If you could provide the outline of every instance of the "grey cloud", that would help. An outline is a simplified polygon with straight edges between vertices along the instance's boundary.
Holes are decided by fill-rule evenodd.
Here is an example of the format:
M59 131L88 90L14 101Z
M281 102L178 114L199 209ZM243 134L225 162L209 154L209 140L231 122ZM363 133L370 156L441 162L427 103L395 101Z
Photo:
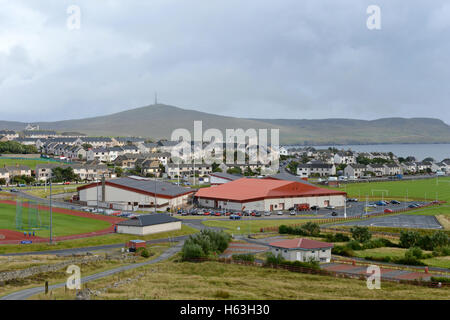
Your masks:
M446 110L450 92L447 87L450 77L448 32L450 28L450 6L444 1L372 1L292 0L206 1L202 0L112 1L0 1L3 9L0 18L0 107L3 120L37 121L87 117L119 111L152 103L154 91L158 91L161 102L202 111L236 116L268 118L317 118L340 117L369 119L394 116L423 116L438 117L450 124L450 113ZM371 4L379 4L382 15L382 30L370 31L366 28L366 7ZM81 30L69 32L65 26L67 7L72 4L81 5Z

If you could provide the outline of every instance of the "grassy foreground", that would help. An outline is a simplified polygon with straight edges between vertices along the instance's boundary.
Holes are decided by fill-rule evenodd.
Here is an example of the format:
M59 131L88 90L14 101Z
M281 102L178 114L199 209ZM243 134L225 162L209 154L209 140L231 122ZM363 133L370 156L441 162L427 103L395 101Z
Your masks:
M386 282L381 282L381 290L368 290L365 281L353 279L344 279L325 276L301 274L287 271L236 265L227 265L216 262L192 263L182 262L176 262L172 260L126 272L89 283L88 287L92 290L100 290L119 278L123 279L134 275L140 272L145 272L144 277L134 282L108 290L94 299L164 299L179 300L192 299L196 300L211 299L229 299L238 300L255 299L259 300L270 299L294 299L298 300L313 299L408 299L450 299L450 289L437 289ZM63 289L58 289L53 292L51 299L74 299L74 292L65 294ZM42 294L34 299L50 299Z
M138 236L122 234L110 234L102 236L63 241L50 245L46 243L42 243L21 245L0 245L0 254L4 254L20 252L34 252L52 250L58 250L74 248L86 247L113 244L124 243L132 239L152 240L157 239L161 239L170 237L174 237L192 234L199 230L183 225L182 226L181 230L160 233L144 236Z

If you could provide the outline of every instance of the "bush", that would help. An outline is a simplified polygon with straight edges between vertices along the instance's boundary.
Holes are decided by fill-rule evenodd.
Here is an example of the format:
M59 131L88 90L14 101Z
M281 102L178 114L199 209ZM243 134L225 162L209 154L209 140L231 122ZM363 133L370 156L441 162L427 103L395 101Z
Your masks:
M139 253L141 257L145 258L149 258L151 256L149 250L146 248L139 248L138 253Z
M357 241L362 243L370 240L372 236L371 232L369 231L368 227L363 227L355 226L357 227L352 227L350 230L351 233L354 240L355 239Z
M446 246L444 247L439 247L435 249L432 253L433 256L450 256L450 246Z
M239 260L253 262L255 261L255 259L254 255L250 254L234 254L233 256L232 254L232 259L235 260Z
M332 249L332 254L341 255L339 256L353 257L354 255L354 253L352 249L346 246L334 246Z
M309 234L301 227L292 227L284 225L280 225L282 226L279 226L279 233L281 234L285 234L300 235L305 236Z
M361 245L358 241L354 240L352 240L348 242L345 246L353 250L362 250L362 246Z
M310 222L308 222L306 223L300 227L306 234L306 235L315 236L319 235L320 233L320 226L316 223Z
M231 296L230 295L229 292L223 290L220 290L216 291L216 292L214 296L218 298L227 299Z
M324 235L325 240L329 242L345 242L350 241L350 238L346 235L341 233L333 234L329 233Z
M183 245L182 252L182 259L185 260L192 259L201 258L205 256L205 254L200 245L193 243L186 243Z
M387 239L381 238L377 238L379 239L374 239L363 243L362 249L371 249L385 247L397 247L397 245L389 240Z
M415 231L401 231L400 234L400 239L399 243L400 247L405 248L409 248L417 245L421 237L419 233Z
M230 239L231 241L231 236L222 231L206 230L202 230L200 233L190 236L185 242L183 246L182 253L183 259L189 259L196 258L205 257L214 252L222 253L228 246Z
M446 277L433 277L435 276L431 277L431 281L434 282L449 283L450 283L450 278Z
M271 252L268 252L266 255L266 264L276 264L274 265L280 264L282 263L284 259L282 258L281 254L275 255Z
M442 231L439 230L432 235L431 240L431 241L433 248L444 247L449 245L450 244L450 240L449 236Z
M418 247L413 247L406 251L405 254L405 258L411 259L410 258L422 259L424 255L422 250Z

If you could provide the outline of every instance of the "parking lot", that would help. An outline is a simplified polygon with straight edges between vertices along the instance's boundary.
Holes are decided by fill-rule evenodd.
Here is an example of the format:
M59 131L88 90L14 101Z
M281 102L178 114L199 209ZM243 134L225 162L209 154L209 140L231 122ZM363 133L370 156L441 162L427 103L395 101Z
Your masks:
M313 210L299 211L294 214L289 211L272 211L269 216L267 212L259 212L260 216L255 214L249 216L244 213L230 210L225 211L217 209L198 208L198 211L195 215L188 211L183 214L185 216L201 216L205 218L225 218L229 219L229 216L233 214L239 214L243 217L249 217L257 219L280 219L292 217L301 218L302 216L306 217L310 217L312 216L321 218L344 217L344 210L346 213L347 217L357 217L366 214L366 209L365 211L366 203L364 202L348 202L346 210L343 208L335 208L333 209L321 208L317 210ZM374 205L375 202L372 201L367 204L372 206L367 208L367 214L377 213L383 212L387 209L393 210L393 211L406 208L412 204L417 204L422 205L426 203L424 202L413 201L403 202L399 204L389 204L381 206ZM177 214L176 215L181 216L181 214Z
M443 228L438 221L434 216L408 215L394 215L396 216L377 217L367 220L349 222L337 224L335 225L367 226L384 227L407 228L439 229Z

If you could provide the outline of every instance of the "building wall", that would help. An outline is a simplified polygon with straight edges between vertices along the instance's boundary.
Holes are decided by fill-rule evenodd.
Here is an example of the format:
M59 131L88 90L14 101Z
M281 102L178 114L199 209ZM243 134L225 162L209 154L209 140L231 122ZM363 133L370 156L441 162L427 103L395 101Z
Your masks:
M129 203L132 205L136 203L139 205L154 205L155 200L154 196L142 194L135 192L118 188L112 186L106 185L105 188L105 202L110 203L122 203L123 206ZM102 201L102 189L101 184L99 187L95 188L96 187L84 189L79 192L80 197L80 201L97 201L97 196L96 191L98 191L98 197L99 201ZM182 206L188 202L189 194L177 197L171 199L156 197L156 202L157 206L159 206L168 203L168 207L177 207ZM157 209L159 210L165 210L167 206L163 207Z
M267 199L258 201L241 203L228 201L217 201L217 206L216 205L216 201L199 198L199 203L201 206L214 208L215 207L234 210L241 210L244 205L246 210L250 210L267 211L271 210L271 204L274 211L281 210L286 210L298 204L308 203L310 207L315 205L321 207L326 207L328 204L336 207L343 207L345 203L345 197L342 195L335 195L333 196L324 196L306 197L284 198Z
M128 226L122 226L118 225L117 228L117 233L120 233L136 235L145 235L158 233L163 232L173 231L177 230L181 230L181 221L177 221L168 223L161 224L142 227Z

